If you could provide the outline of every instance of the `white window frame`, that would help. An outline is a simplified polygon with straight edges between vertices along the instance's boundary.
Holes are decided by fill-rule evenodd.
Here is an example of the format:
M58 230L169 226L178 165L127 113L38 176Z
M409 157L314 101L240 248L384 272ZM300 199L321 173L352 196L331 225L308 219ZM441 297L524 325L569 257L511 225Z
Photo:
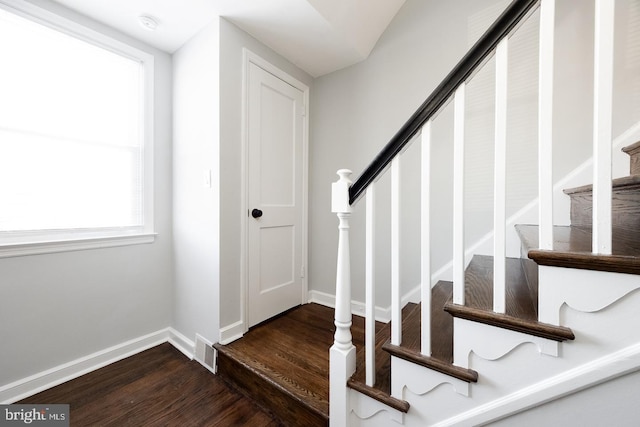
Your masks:
M140 62L143 68L143 113L142 136L143 168L143 227L135 231L124 229L92 229L80 231L68 230L47 230L24 233L8 233L4 236L0 232L0 258L91 249L149 243L154 243L156 234L154 226L154 169L153 164L154 120L154 58L152 54L145 52L78 23L30 3L18 0L0 0L0 8L78 39Z

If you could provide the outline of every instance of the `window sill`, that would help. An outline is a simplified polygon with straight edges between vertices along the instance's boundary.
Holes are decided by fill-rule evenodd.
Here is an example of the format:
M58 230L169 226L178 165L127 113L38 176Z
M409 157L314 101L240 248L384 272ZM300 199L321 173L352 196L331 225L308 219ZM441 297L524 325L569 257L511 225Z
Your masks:
M145 233L140 234L91 238L37 242L23 243L0 244L0 258L4 258L53 253L94 249L153 243L158 233Z

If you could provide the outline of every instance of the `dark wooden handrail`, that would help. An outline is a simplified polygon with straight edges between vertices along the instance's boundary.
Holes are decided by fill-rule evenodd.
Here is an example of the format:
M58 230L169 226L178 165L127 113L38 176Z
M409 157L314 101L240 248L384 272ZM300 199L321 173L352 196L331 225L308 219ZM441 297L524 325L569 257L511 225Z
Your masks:
M460 85L466 81L494 50L502 39L508 35L533 8L537 6L540 0L514 0L500 16L468 52L410 118L386 145L350 188L349 192L350 204L355 203L373 181L384 171L387 166L403 149L429 119L433 117L454 93Z

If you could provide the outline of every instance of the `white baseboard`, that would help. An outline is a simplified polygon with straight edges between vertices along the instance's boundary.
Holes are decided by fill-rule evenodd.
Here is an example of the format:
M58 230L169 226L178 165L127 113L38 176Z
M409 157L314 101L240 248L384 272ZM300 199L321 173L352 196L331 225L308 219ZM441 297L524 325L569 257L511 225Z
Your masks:
M244 324L241 320L230 325L220 328L220 344L226 345L242 337L244 334L245 329Z
M170 333L169 328L167 328L117 345L33 375L0 387L0 404L12 403L88 373L163 343L169 341Z
M330 294L314 290L308 292L310 303L316 303L328 307L335 308L335 296ZM385 323L390 321L391 308L384 308L376 306L375 313L376 320ZM353 315L364 316L365 312L365 304L361 302L352 300L351 303L351 311Z
M195 343L179 332L169 326L168 331L168 342L173 346L180 351L187 357L191 360L195 359L194 358L195 352Z

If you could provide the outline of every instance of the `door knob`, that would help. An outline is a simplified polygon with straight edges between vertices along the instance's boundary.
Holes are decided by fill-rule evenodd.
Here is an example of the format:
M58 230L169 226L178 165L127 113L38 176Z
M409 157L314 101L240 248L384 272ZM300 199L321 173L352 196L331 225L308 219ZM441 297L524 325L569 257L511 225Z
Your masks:
M253 209L251 212L251 216L254 218L260 218L263 214L262 210L258 209Z

